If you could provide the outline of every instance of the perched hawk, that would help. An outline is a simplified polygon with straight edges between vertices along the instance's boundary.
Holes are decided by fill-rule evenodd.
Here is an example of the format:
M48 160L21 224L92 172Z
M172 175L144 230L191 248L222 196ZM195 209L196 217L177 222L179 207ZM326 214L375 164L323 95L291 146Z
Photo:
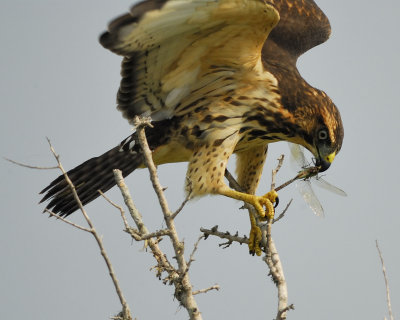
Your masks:
M338 109L325 93L309 85L301 76L296 67L297 58L309 49L326 41L330 34L330 22L313 0L148 0L135 5L130 12L109 23L108 31L101 35L100 42L104 47L123 57L120 86L117 97L118 110L132 123L135 116L151 116L153 127L145 129L155 164L188 161L187 179L193 196L209 194L220 194L253 204L261 216L272 217L276 193L271 192L262 197L254 195L261 175L269 143L285 140L305 146L313 155L321 172L327 169L341 148L343 137L343 127ZM143 156L135 132L118 146L98 157L92 158L68 172L83 205L99 197L98 190L106 191L115 185L112 169L120 168L125 176L143 165ZM64 178L60 176L41 192L45 194L42 201L51 199L46 208L64 217L79 209ZM234 152L237 156L237 177L246 194L232 190L224 183L224 172L229 158Z

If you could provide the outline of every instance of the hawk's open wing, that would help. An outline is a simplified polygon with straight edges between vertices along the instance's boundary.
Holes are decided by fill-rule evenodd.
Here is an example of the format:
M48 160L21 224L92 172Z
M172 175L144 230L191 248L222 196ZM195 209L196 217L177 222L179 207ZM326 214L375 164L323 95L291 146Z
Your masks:
M268 64L295 71L297 74L296 64L298 57L310 49L324 42L329 38L331 31L330 23L326 16L313 0L271 0L280 15L280 20L278 24L271 33L263 48L263 61Z
M296 65L298 57L310 49L324 42L329 38L331 31L329 20L313 0L271 0L280 15L280 20L276 27L272 30L262 50L262 59L265 69L274 75L278 82L282 105L293 114L305 114L304 109L309 105L327 106L335 119L339 117L336 107L331 103L329 107L325 100L328 99L323 92L317 91L306 82L299 73Z
M280 21L271 33L268 43L272 41L288 52L295 59L310 49L324 42L329 38L331 31L330 23L326 16L313 0L272 0L272 2L280 14Z
M271 3L258 0L155 0L143 2L133 7L130 12L111 22L108 29L100 38L101 45L124 57L122 64L122 78L117 100L118 106L125 118L132 120L135 115L147 114L158 120L171 117L182 99L189 95L194 84L207 86L207 73L217 66L233 69L251 69L262 68L261 59L261 50L269 33L279 20L279 14Z

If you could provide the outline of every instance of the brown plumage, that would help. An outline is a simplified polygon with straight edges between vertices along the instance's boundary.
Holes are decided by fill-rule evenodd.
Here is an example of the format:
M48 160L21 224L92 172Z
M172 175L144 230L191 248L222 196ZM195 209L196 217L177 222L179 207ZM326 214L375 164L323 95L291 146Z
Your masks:
M123 57L120 88L117 97L118 108L131 123L136 115L152 116L154 127L146 129L155 164L189 161L187 176L193 196L207 194L221 194L253 204L261 215L271 216L271 202L275 202L275 194L263 198L249 195L255 193L263 167L269 142L285 140L303 145L312 152L321 171L326 170L342 146L343 128L338 110L326 94L308 85L296 69L297 58L307 50L327 40L330 33L330 26L327 18L312 0L285 0L265 1L255 0L185 1L146 1L134 6L129 13L112 21L107 31L100 38L100 44ZM119 168L127 175L142 165L142 156L135 132L117 147L101 156L89 160L68 173L83 203L88 203L98 196L97 190L106 191L113 186L112 169ZM46 207L61 216L67 216L78 208L63 178L59 177L41 192L46 193L42 201L52 199ZM237 170L238 180L248 194L239 193L228 188L223 179L227 162L232 153L237 153Z

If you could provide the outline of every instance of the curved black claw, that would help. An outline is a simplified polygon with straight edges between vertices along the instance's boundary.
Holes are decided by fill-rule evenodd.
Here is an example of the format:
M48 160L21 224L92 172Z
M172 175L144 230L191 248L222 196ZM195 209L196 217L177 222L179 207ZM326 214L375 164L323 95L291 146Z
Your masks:
M279 197L276 197L275 203L274 206L274 210L279 204Z

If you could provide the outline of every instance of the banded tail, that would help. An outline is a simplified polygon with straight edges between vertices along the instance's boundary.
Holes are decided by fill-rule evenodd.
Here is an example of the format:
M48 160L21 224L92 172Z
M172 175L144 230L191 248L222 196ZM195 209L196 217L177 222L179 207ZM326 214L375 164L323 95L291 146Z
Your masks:
M116 147L99 156L90 159L71 170L70 169L67 173L75 187L83 206L100 196L99 190L106 192L116 184L113 173L113 169L120 169L125 177L144 164L142 151L137 139L137 134L135 132L124 140ZM72 192L63 175L61 175L39 193L44 195L40 203L49 200L49 202L45 208L62 217L68 216L79 208L73 196ZM152 122L153 128L147 127L145 130L149 147L153 151L160 147L167 145L171 136L171 129L177 126L181 119L177 117L165 120ZM171 162L177 162L173 158Z
M121 142L121 145L116 147L97 157L91 158L73 169L67 172L68 175L75 187L78 195L83 205L87 204L97 198L100 194L98 190L105 192L112 188L116 184L113 173L113 169L120 169L124 177L131 173L143 163L141 150L139 144L134 145L133 135ZM39 193L45 194L40 203L50 199L50 201L45 208L62 217L68 216L79 208L70 188L62 174L48 186ZM130 146L134 147L128 150Z

